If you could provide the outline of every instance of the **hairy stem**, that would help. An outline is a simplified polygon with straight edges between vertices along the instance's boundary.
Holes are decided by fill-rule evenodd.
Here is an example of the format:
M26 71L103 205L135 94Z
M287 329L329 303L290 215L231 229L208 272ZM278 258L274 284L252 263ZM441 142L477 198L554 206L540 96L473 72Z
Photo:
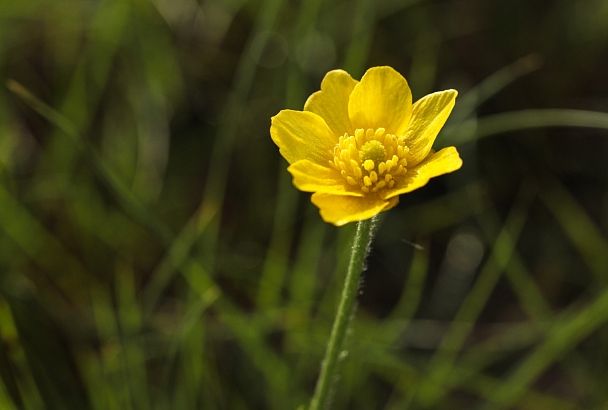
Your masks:
M356 299L361 275L373 235L376 218L358 222L347 272L341 296L322 364L320 373L311 402L309 410L320 410L328 407L332 386L337 378L339 361L346 337L356 306Z

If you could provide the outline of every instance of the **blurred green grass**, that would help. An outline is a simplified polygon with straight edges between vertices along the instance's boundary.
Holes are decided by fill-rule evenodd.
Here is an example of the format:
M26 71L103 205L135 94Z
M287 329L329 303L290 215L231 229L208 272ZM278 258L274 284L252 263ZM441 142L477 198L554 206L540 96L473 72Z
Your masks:
M608 397L603 381L608 368L608 292L607 133L608 6L602 0L502 3L410 0L302 1L190 0L0 1L0 114L0 409L287 409L308 403L330 328L352 236L351 225L338 230L323 224L307 196L295 190L268 133L269 118L284 107L299 109L327 70L340 66L358 77L368 66L390 64L407 76L416 98L436 89L457 88L461 93L455 110L438 143L458 145L466 164L463 170L402 199L400 206L385 216L368 263L357 316L333 403L334 408L364 409L475 408L566 409L604 408Z

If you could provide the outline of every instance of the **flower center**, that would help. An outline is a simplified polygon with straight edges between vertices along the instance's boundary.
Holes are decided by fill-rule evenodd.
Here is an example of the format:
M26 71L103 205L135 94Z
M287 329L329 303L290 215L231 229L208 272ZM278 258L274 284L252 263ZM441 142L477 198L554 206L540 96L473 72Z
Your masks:
M356 129L354 135L343 134L339 140L333 151L334 159L330 161L330 165L339 171L348 184L359 187L363 193L376 192L387 187L392 188L395 183L395 179L405 175L407 163L406 157L409 149L400 138L392 134L386 133L384 128L376 129Z
M371 160L376 163L380 163L384 160L386 155L386 151L382 142L376 140L372 140L364 143L364 144L360 151L361 158L364 162L367 160Z

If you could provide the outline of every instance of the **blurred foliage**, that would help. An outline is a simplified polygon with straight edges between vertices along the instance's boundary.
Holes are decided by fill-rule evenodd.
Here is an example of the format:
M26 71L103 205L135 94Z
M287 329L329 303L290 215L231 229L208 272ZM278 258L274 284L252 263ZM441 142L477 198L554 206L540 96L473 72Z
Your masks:
M323 224L305 194L296 191L268 134L269 118L284 107L300 109L327 70L341 66L357 77L369 66L389 64L407 76L416 98L436 89L455 88L461 91L456 110L438 142L457 145L464 158L464 169L402 199L400 206L385 215L368 264L358 312L334 400L334 408L365 409L444 408L596 409L608 405L605 377L608 371L608 140L608 9L607 1L355 0L350 1L218 0L0 0L0 127L0 409L287 409L306 404L318 372L345 267L353 226L337 229Z

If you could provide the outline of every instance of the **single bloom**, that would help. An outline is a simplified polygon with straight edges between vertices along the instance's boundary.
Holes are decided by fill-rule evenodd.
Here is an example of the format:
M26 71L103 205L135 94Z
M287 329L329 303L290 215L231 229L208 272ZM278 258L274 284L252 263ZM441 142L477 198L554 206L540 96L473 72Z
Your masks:
M406 79L391 67L383 66L368 69L359 82L342 70L334 70L327 73L321 84L321 90L312 94L305 103L303 111L283 110L271 119L270 135L289 165L288 170L292 175L294 185L300 190L313 193L311 200L319 208L322 218L327 222L339 225L370 218L397 205L399 196L424 186L431 178L457 170L463 164L455 147L447 147L436 152L431 149L435 139L452 111L457 93L456 89L432 93L412 104L412 95Z

